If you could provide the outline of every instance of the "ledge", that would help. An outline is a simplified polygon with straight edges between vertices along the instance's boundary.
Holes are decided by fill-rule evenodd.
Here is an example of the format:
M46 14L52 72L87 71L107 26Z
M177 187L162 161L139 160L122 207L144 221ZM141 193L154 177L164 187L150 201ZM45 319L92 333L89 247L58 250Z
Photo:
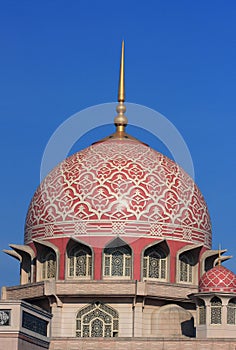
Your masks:
M231 350L235 349L235 344L236 338L232 339L207 339L185 338L155 338L151 337L149 338L145 337L123 338L116 338L52 338L50 345L50 350L65 349L81 349L85 350L98 349L109 350L111 349L122 350L125 348L127 350L148 350L153 349L160 350L164 349L169 350L181 350L186 349L203 350L210 350L219 348L222 349Z
M143 282L119 280L91 281L86 280L76 281L62 281L49 280L45 281L11 287L4 287L4 295L3 299L8 300L18 299L25 300L36 298L41 298L53 295L59 297L84 297L91 296L128 297L141 296L151 298L155 298L184 301L190 301L187 295L198 292L197 286L186 285L147 281Z

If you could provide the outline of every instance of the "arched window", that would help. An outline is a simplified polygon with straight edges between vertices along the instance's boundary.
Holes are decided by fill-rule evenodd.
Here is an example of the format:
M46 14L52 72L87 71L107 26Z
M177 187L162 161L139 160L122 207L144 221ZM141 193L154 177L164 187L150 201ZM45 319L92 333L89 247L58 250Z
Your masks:
M112 246L109 246L104 249L103 268L103 275L108 277L131 277L132 267L132 261L131 248L122 241L123 240L117 239L112 242Z
M227 324L234 324L235 326L236 322L236 298L233 298L229 300L227 307Z
M210 302L211 306L211 324L221 324L222 307L222 303L220 298L216 297L213 297Z
M199 299L198 303L198 307L199 315L198 313L199 319L199 325L205 325L206 323L206 309L205 302L201 299Z
M81 277L90 277L92 274L92 256L91 249L88 247L82 244L76 244L71 247L68 252L68 277L78 278Z
M199 257L202 247L201 243L197 246L193 245L188 245L183 247L178 251L176 256L177 258L176 267L177 265L176 277L176 281L182 283L195 284L197 285L199 281L198 280L198 275Z
M43 256L42 257L42 279L46 279L55 278L56 276L56 255L53 251L49 251L48 253Z
M179 278L180 282L184 282L191 283L193 282L193 261L190 255L188 254L181 254L179 258Z
M152 278L162 280L167 280L167 257L168 253L161 248L159 244L157 244L146 249L144 253L143 262L143 278Z
M119 319L118 312L109 306L101 303L97 302L83 308L77 313L76 320L76 337L118 337Z

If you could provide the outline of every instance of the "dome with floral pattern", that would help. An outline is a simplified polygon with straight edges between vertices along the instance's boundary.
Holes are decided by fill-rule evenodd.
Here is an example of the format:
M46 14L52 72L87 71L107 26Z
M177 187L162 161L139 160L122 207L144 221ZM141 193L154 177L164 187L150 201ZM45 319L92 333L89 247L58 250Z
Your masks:
M211 226L207 206L200 191L188 174L173 161L144 144L136 140L130 139L108 139L102 142L97 143L67 158L51 171L37 189L30 204L26 220L25 231L25 243L29 243L34 239L45 239L54 237L90 235L110 235L119 234L128 236L165 238L197 244L203 244L206 248L211 248Z

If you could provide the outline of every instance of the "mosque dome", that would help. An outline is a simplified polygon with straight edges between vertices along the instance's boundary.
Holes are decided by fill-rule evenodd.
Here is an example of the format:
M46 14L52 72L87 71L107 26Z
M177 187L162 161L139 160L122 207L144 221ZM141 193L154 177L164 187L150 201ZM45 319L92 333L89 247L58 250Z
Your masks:
M221 266L214 267L218 252L218 263L231 257L219 255L227 250L211 250L211 225L207 206L201 193L191 177L175 162L126 133L125 128L127 124L124 88L124 43L122 43L121 68L115 133L68 157L55 167L44 179L34 194L27 213L25 228L25 244L10 244L11 250L3 251L20 261L20 286L4 287L2 293L2 313L14 316L16 311L22 326L26 331L26 342L33 344L38 348L45 347L65 349L68 345L80 348L93 343L95 348L119 347L119 344L135 347L140 343L144 350L152 345L158 349L174 343L184 347L190 344L188 338L196 337L199 349L203 343L217 345L234 343L235 334L236 277L232 272ZM216 292L226 292L218 297ZM38 324L37 329L29 323ZM9 333L8 326L5 333Z
M236 293L236 275L231 271L221 265L218 265L204 273L199 282L199 292L219 292L232 293Z
M168 237L172 239L204 244L209 248L211 243L211 231L209 215L206 204L201 193L190 177L175 162L144 144L131 139L110 139L97 143L80 152L76 153L63 161L49 174L41 184L34 195L29 208L26 221L25 242L27 243L32 239L50 237L52 232L54 236L75 235L79 232L86 234L104 234L123 233L129 236L151 236Z
M126 110L124 103L125 98L124 85L124 51L122 51L120 73L117 114L114 121L117 128L115 134L71 156L63 161L48 174L35 193L31 202L26 219L25 232L25 243L29 244L33 240L67 237L97 236L108 236L121 235L126 237L166 239L204 246L207 248L211 248L211 225L207 207L201 192L187 173L179 166L175 162L125 133L127 119L124 114Z

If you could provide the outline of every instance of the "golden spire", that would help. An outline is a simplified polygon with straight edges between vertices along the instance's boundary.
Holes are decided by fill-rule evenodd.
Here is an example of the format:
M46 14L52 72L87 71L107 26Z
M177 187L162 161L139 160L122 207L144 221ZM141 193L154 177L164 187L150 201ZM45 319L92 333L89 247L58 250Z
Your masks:
M120 74L119 81L118 98L118 102L124 102L125 100L125 87L124 70L124 39L122 42L121 56L120 61Z
M116 133L121 137L123 136L125 129L126 124L127 126L128 121L125 115L124 114L126 110L126 108L124 104L125 98L125 88L124 67L124 41L122 41L121 57L120 62L120 75L119 79L118 98L118 104L116 108L118 115L115 117L114 122L117 128Z
M125 88L124 67L124 41L122 41L121 55L120 62L120 74L119 78L118 97L118 104L116 108L116 110L118 114L117 115L114 119L114 123L116 127L116 132L111 135L108 136L97 142L103 142L112 139L121 139L119 140L127 139L134 140L140 142L140 141L129 135L125 132L125 128L128 122L128 121L127 117L123 114L126 112L126 106L124 105L125 99Z

